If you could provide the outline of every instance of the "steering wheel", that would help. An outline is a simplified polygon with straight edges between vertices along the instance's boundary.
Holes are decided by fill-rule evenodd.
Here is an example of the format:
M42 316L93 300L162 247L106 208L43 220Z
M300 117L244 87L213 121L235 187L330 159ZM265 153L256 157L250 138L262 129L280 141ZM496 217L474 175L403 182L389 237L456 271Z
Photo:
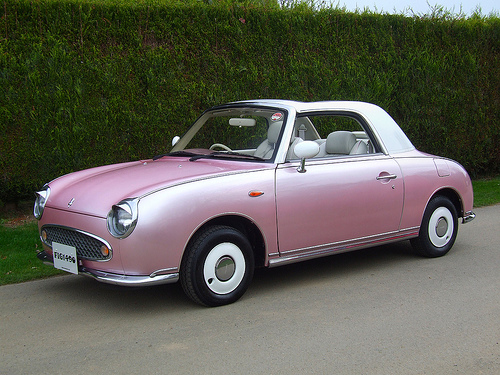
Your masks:
M219 143L215 143L211 145L209 149L212 150L216 148L217 147L218 147L230 152L233 151L230 148L223 144Z

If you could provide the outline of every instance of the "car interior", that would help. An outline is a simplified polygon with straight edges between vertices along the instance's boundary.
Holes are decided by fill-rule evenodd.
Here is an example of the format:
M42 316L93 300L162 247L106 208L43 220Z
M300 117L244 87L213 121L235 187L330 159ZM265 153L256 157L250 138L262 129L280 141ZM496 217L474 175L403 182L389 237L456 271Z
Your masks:
M370 154L375 152L372 141L359 122L353 118L342 116L321 116L320 125L320 131L327 132L326 138L322 138L310 117L297 117L295 124L295 136L292 140L292 145L287 157L289 161L297 158L293 152L294 145L305 140L310 140L316 142L319 146L319 152L314 158L320 158L341 156Z

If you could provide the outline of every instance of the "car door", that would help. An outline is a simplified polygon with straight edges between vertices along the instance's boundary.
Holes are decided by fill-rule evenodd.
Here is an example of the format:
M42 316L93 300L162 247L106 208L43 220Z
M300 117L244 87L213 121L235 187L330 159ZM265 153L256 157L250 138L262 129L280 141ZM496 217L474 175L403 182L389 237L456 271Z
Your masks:
M297 169L299 162L292 161L278 166L276 170L276 194L278 234L280 257L306 256L310 254L346 250L397 235L399 228L403 206L404 186L402 173L396 161L388 155L373 150L363 155L334 155L306 160L305 173L299 173Z
M392 158L385 156L351 158L347 160L333 160L306 164L306 173L298 173L296 165L278 167L276 173L276 192L279 250L281 256L319 251L338 250L361 243L375 241L381 237L393 235L399 228L403 204L403 179L399 166Z

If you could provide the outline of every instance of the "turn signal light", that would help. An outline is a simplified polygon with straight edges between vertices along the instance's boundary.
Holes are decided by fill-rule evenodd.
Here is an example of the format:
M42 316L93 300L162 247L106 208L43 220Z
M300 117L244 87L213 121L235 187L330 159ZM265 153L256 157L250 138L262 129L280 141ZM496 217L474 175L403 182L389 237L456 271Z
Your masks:
M108 257L110 253L109 249L105 246L103 245L101 248L101 253L104 257Z

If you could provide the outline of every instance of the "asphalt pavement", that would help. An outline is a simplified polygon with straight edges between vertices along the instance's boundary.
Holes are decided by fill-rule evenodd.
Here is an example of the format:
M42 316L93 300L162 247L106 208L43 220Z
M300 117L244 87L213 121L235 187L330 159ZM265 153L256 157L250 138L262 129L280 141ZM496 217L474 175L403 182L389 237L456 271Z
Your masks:
M427 259L413 255L408 241L271 269L258 270L247 293L235 304L217 308L200 307L187 300L178 284L136 289L109 286L84 277L71 275L0 287L0 374L226 374L500 374L500 205L475 209L478 217L470 224L461 225L455 246L445 258Z

